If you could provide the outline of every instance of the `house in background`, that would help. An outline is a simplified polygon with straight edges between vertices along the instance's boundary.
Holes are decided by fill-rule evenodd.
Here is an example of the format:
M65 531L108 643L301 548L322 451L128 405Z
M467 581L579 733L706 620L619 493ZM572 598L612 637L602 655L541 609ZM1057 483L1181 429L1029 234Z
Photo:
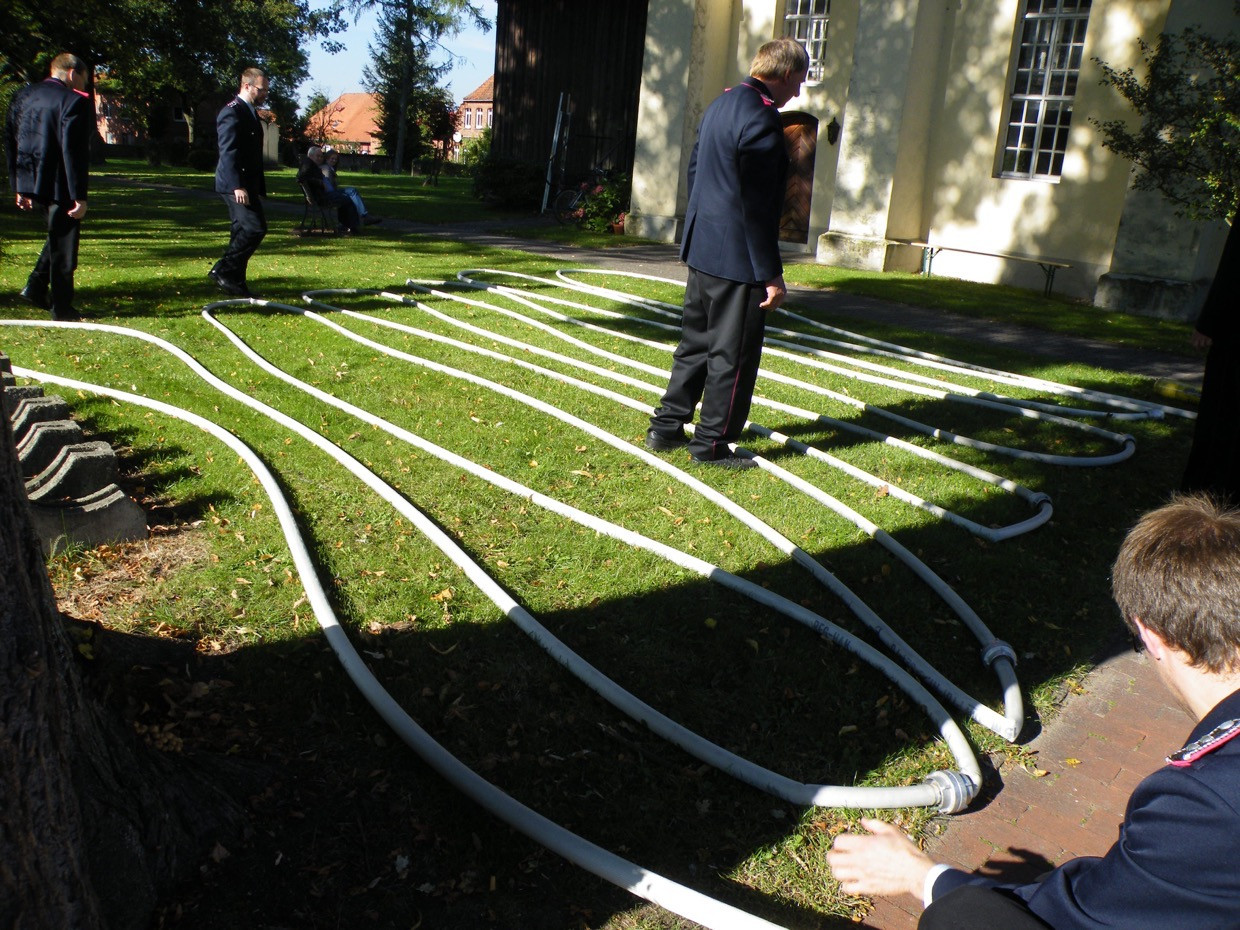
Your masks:
M1221 256L1226 225L1183 220L1160 194L1133 189L1131 165L1103 148L1094 121L1135 119L1126 102L1102 81L1101 61L1117 69L1142 68L1138 42L1193 26L1217 35L1234 35L1238 20L1230 3L1204 0L892 0L548 0L540 4L497 0L494 152L546 164L556 130L558 100L571 96L567 164L574 169L602 164L630 173L634 187L626 227L639 235L671 241L678 238L686 204L685 171L703 109L725 88L738 83L761 42L788 34L803 41L811 55L811 72L801 94L781 111L792 162L781 233L785 248L837 266L917 271L926 252L912 242L931 243L935 274L1041 289L1046 281L1042 264L1063 263L1054 280L1054 291L1112 309L1192 320Z
M486 129L493 128L494 76L492 75L471 93L464 97L458 107L457 126L462 141L467 141L481 136Z
M362 154L377 154L382 146L378 136L378 105L377 96L369 93L356 92L342 94L332 102L309 117L307 123L307 134L313 139L323 144L328 144L341 151Z

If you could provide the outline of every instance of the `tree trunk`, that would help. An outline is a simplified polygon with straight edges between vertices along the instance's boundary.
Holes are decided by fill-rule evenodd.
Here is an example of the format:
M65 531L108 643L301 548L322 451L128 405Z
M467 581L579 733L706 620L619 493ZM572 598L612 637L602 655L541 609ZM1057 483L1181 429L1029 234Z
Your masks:
M221 838L219 831L235 826L239 806L212 786L206 773L138 743L131 727L124 726L116 697L107 705L96 691L116 692L122 681L103 687L87 656L75 648L64 618L57 611L38 541L32 529L8 418L0 414L0 927L42 930L148 927L160 893L200 863L209 843Z

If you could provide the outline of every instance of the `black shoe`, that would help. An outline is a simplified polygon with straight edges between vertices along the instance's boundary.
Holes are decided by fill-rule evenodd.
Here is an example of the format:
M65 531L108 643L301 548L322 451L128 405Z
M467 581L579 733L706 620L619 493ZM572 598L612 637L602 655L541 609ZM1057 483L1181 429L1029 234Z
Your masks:
M19 293L20 297L27 302L42 309L49 309L46 289L42 291L32 288L28 283Z
M227 279L220 275L216 270L212 269L208 274L208 278L228 294L241 297L249 297L253 296L245 285Z
M369 225L381 223L382 219L379 217L375 217L368 214L363 217L364 224Z
M71 307L64 309L52 309L51 313L51 317L53 321L72 322L80 321L82 318L79 312L75 309Z
M669 436L651 429L646 433L645 442L646 449L656 452L668 452L684 447L688 441L683 432L676 436Z
M692 460L696 464L732 470L744 470L758 467L757 462L750 458L743 457L733 454L714 459L705 459L690 455Z

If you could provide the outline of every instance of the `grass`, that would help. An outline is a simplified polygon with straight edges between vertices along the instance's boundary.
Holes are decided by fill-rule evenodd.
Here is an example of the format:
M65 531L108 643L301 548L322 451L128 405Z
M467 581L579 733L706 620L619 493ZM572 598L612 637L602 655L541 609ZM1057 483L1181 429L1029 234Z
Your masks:
M65 553L50 565L63 604L114 629L193 644L199 663L131 671L131 712L142 733L174 733L185 755L229 754L264 774L265 784L250 792L254 831L203 862L202 878L165 903L165 926L361 926L666 928L684 923L579 871L483 814L412 757L346 683L318 633L269 502L233 453L182 422L96 396L71 395L75 418L119 450L126 489L148 509L156 531L147 543ZM860 812L798 808L733 781L663 743L585 690L516 630L449 559L317 448L210 388L158 348L120 335L5 326L0 342L15 364L145 394L226 424L279 475L340 618L368 663L408 711L451 751L528 805L632 860L793 928L827 926L863 915L866 903L839 895L826 871L824 851ZM221 204L174 187L204 188L207 177L121 162L95 180L78 273L80 305L90 320L138 329L178 344L217 376L311 427L373 470L457 540L519 603L588 660L651 704L727 747L795 779L852 785L913 782L949 762L923 714L885 679L805 628L643 551L596 534L415 449L263 373L198 314L217 294L204 277L227 237ZM292 313L234 305L218 317L280 369L533 489L717 564L872 640L839 601L713 503L599 439L474 381L382 354ZM749 443L876 522L948 581L1021 658L1020 677L1038 714L1050 712L1057 694L1119 633L1108 595L1107 571L1124 528L1176 486L1191 426L1174 419L1124 423L1139 445L1133 459L1102 469L1051 466L900 435L1053 496L1055 518L1035 533L988 544L818 462L793 459L764 439ZM958 619L910 573L854 526L764 474L701 475L817 558L957 684L991 702L996 696ZM555 261L377 225L359 239L300 239L288 234L299 215L291 171L272 177L271 232L251 264L251 284L294 305L309 288L401 288L406 278L451 279L458 269L483 266L549 276ZM1020 520L1028 511L1009 496L876 442L756 405L753 417L984 524ZM339 324L380 343L532 394L636 444L647 423L642 412L466 349L329 313ZM1110 449L1094 437L819 372L771 355L770 368L986 440L1081 455ZM471 335L415 309L372 296L324 298L489 350L503 334L574 356L540 364L654 403L658 394L614 385L582 366L603 363L511 318L433 298L428 304L495 335ZM413 178L353 178L377 213L421 223L471 219L503 229L512 219L487 215L449 179L429 190ZM875 335L1017 371L1158 399L1153 384L1136 376L1057 363L920 333L888 330ZM1016 318L1041 298L952 281L892 278L886 297ZM40 319L13 297L41 242L35 222L10 223L0 275L0 316ZM890 424L796 387L763 382L762 395L885 430ZM667 367L667 352L562 325L572 335L648 365ZM1084 309L1061 304L1064 319L1102 339L1115 332ZM968 727L980 753L1019 754L983 730ZM844 274L818 283L874 290L883 282ZM649 296L676 301L675 287L623 280ZM607 325L666 342L671 336L630 320ZM916 811L887 814L917 831L931 818Z
M1187 354L1191 326L1186 323L1120 313L1062 297L1046 296L1024 289L945 278L926 279L916 274L900 272L868 272L811 263L796 263L786 268L785 277L789 284L807 287L829 288L888 301L912 304L988 321L1012 323L1049 332L1056 332L1128 346L1179 354Z

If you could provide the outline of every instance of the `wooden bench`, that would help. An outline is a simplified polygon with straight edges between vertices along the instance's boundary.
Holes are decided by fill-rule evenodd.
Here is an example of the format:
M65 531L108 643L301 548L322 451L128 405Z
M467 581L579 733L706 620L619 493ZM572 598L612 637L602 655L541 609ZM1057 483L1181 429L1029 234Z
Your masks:
M1045 278L1044 295L1049 296L1052 291L1055 275L1058 270L1073 267L1068 263L1007 253L975 250L922 241L910 241L906 244L922 249L921 275L930 276L934 256L943 250L990 257L1013 261L1021 261L1037 264L1042 270Z
M298 185L304 196L304 207L303 216L297 231L300 235L313 234L336 235L339 229L339 220L336 206L317 199L304 183L299 181Z

